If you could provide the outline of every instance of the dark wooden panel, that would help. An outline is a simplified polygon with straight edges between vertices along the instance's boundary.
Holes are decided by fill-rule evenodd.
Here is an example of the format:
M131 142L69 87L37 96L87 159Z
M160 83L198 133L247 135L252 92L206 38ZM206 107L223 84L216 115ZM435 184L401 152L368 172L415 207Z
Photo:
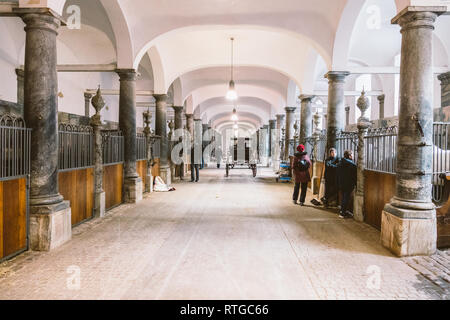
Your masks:
M142 181L143 190L145 190L146 177L147 167L147 161L145 160L141 160L143 161L137 161L136 166L138 175L141 177Z
M2 201L0 217L2 217L2 234L1 238L2 246L1 258L11 255L19 251L26 249L27 232L26 228L27 224L26 209L27 201L26 197L27 193L26 186L26 181L25 177L20 179L0 182L2 184L1 191L3 201Z
M63 195L64 199L70 201L72 218L72 224L73 226L93 217L94 180L94 168L86 168L88 169L73 170L71 171L59 172L58 182L59 186L59 192Z
M121 204L123 202L122 198L123 182L123 164L116 164L114 165L109 165L104 167L103 178L103 186L105 193L105 204L106 210L110 209L116 206Z
M395 174L391 174L365 170L365 204L364 206L365 222L380 230L381 228L381 220L382 212L386 203L388 203L395 194L395 187L396 179Z

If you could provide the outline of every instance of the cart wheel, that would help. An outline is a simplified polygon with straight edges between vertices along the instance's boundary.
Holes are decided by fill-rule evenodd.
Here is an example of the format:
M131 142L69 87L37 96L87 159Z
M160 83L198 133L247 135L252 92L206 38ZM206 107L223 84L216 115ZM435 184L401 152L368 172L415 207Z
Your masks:
M230 165L226 164L226 177L230 176L229 175L229 166Z

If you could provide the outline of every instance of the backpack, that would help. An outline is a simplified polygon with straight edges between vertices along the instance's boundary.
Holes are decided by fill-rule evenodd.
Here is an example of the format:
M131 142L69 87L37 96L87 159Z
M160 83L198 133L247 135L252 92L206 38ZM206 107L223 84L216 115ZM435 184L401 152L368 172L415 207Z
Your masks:
M307 171L309 168L309 162L308 162L304 159L296 161L295 166L295 168L299 170L300 171Z

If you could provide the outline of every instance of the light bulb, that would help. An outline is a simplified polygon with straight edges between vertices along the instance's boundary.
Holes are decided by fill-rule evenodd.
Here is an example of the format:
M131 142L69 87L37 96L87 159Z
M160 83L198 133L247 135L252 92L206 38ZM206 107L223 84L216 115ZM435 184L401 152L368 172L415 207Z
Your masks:
M236 92L235 88L235 84L233 80L231 80L229 84L229 88L227 93L226 95L226 99L229 100L237 100L238 98L237 92Z

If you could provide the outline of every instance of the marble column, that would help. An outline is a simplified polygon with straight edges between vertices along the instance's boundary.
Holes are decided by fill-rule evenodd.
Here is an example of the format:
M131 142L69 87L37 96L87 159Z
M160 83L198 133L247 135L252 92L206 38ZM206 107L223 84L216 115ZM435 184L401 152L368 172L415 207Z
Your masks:
M346 108L345 106L346 121L345 123L347 127L350 123L350 108L348 105Z
M376 97L379 102L379 119L384 119L385 117L385 110L384 106L385 102L385 94L383 94Z
M56 65L57 61L57 48L56 43L57 31L61 24L60 18L55 16L47 9L19 9L18 11L25 24L26 38L25 50L24 115L27 126L32 129L31 138L31 152L30 156L31 166L29 203L30 207L30 246L32 250L47 251L57 247L71 239L71 210L69 201L65 201L59 193L58 182L58 96L58 85Z
M167 103L166 105L167 98L167 94L155 94L154 97L156 101L155 133L156 135L161 137L160 144L160 173L161 177L166 184L170 185L172 180L170 167L169 160L169 148L167 128Z
M295 107L287 107L285 108L286 114L285 137L284 155L283 158L285 160L289 160L290 146L290 142L292 141L294 134L294 121L295 123L294 113L296 109Z
M17 78L17 103L21 108L23 114L24 95L24 79L25 73L23 69L17 68L15 70Z
M312 136L312 117L313 119L312 110L312 101L315 96L309 95L300 95L301 104L300 133L299 143L307 146L306 139Z
M274 147L276 144L276 120L269 120L269 166L271 166L274 162Z
M186 161L187 167L187 171L190 171L191 169L190 164L191 162L190 151L189 151L192 146L193 139L194 135L194 116L195 115L186 113L185 115L186 117L186 129L190 136L190 148L185 151L187 151L187 158L186 156L187 163Z
M276 137L274 147L275 148L274 153L274 171L278 171L280 167L281 153L282 155L283 150L281 150L282 145L281 144L282 133L281 132L283 125L285 117L285 115L283 114L279 114L277 115L276 116Z
M175 130L182 130L183 128L183 111L184 107L182 106L174 106L171 108L173 108L175 112L174 119L174 126ZM177 173L176 176L178 176L181 180L184 175L184 163L180 163L182 164L176 165L177 168L175 172ZM182 137L181 136L179 142L181 142L182 141Z
M345 115L344 94L344 90L345 78L351 73L344 71L330 71L324 76L329 80L328 98L327 121L327 150L337 147L336 142L337 137L339 133L345 129Z
M136 136L136 82L137 74L134 69L119 69L117 72L120 78L119 116L119 127L122 132L124 139L124 188L123 192L124 196L124 201L128 203L136 203L143 199L143 191L142 180L137 173L136 168L137 147Z
M269 160L270 154L269 150L270 138L269 131L270 133L269 125L264 125L263 128L264 147L264 155L266 159L266 161L263 165L268 166L269 164Z
M358 144L357 149L358 153L357 166L357 182L354 200L354 209L353 211L355 220L362 222L364 221L365 181L365 176L364 171L366 167L365 146L365 137L367 134L368 129L371 125L370 121L366 114L370 104L369 99L365 94L365 92L363 91L357 102L357 106L361 112L361 115L357 122L358 134Z
M90 117L90 103L93 96L92 94L88 93L85 92L84 95L85 105L85 109L84 114L85 112L85 117Z
M103 159L102 136L101 131L102 127L100 111L105 105L104 101L101 95L101 91L99 87L96 95L92 100L92 104L97 112L91 117L90 124L93 128L94 140L94 215L97 219L105 216L105 192L103 188Z
M436 210L431 198L432 184L430 183L432 174L433 140L433 37L434 23L437 17L445 11L445 7L407 7L394 18L391 23L401 25L402 40L400 76L400 97L399 122L397 146L396 190L395 195L390 202L386 205L382 214L381 239L382 244L398 256L423 255L432 255L436 250L437 233L436 218Z
M438 78L441 82L441 106L442 108L446 107L450 107L450 72L448 72L438 76Z

